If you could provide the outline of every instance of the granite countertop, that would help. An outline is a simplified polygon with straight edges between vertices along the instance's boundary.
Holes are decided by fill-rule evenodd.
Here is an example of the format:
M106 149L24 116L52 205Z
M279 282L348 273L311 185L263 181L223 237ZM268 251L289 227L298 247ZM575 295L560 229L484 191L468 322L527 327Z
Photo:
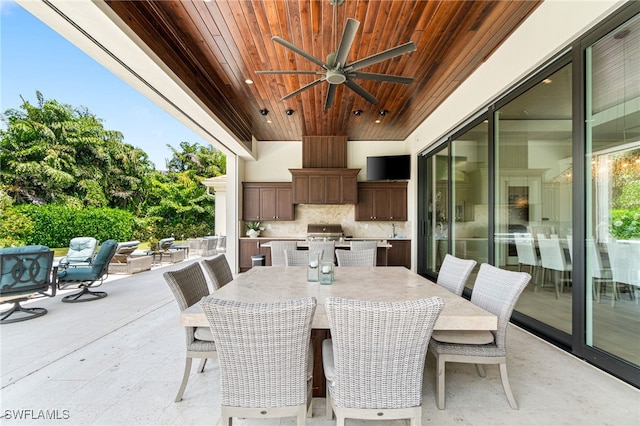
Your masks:
M411 240L411 238L399 237L394 238L384 237L352 237L348 238L344 238L344 242L354 241L363 241L374 240L384 242L382 241L405 240ZM307 241L306 237L292 237L272 236L250 237L242 236L241 239L249 239L262 240L266 239L273 240L280 240L287 241L285 240L302 241ZM321 239L317 241L322 241Z

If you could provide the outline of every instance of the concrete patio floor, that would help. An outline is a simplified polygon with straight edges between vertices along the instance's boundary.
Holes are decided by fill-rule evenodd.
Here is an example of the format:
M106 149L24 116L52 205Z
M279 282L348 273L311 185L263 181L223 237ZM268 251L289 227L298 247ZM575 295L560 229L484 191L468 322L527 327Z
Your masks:
M162 276L163 271L184 267L198 258L130 276L113 277L103 285L107 298L89 303L62 304L60 295L30 303L49 309L48 315L30 321L0 326L2 387L0 395L0 423L8 425L61 425L192 425L217 424L219 417L219 372L216 360L210 360L203 374L195 373L195 365L183 399L179 404L173 402L181 379L184 361L184 332L179 323L177 305ZM487 366L487 378L478 377L473 365L447 364L447 410L437 410L434 398L434 358L428 357L425 372L423 408L423 424L447 425L640 425L640 391L616 379L514 326L510 326L508 340L510 382L521 409L511 410L503 392L497 367ZM310 426L332 425L336 422L324 418L324 397L313 400L313 417L307 420ZM237 425L295 425L294 419L236 420ZM405 425L406 421L365 421L347 420L347 425Z

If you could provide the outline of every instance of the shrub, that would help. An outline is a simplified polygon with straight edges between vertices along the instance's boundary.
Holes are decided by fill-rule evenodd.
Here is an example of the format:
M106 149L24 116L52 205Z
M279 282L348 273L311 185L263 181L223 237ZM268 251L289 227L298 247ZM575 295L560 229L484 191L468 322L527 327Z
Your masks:
M610 232L613 237L626 240L631 239L640 239L640 209L615 209L611 211L611 221Z
M102 242L108 239L113 239L117 241L126 241L131 239L135 232L137 223L133 214L124 210L105 208L90 208L80 209L66 206L48 205L22 205L15 208L18 212L28 217L33 223L34 227L33 231L25 235L25 244L40 244L52 247L67 247L71 238L82 236L93 237Z

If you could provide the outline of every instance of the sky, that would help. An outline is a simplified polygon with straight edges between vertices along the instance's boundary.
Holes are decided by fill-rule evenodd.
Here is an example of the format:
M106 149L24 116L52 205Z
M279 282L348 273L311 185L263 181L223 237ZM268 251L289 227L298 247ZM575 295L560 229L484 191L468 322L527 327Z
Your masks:
M159 170L164 170L171 153L168 144L177 149L182 141L208 146L207 142L65 39L13 1L0 0L0 112L4 113L7 109L20 107L22 103L20 96L32 104L37 105L36 91L40 91L46 101L50 99L75 107L85 107L101 120L105 130L116 130L122 132L126 143L142 149ZM1 122L2 129L7 127Z

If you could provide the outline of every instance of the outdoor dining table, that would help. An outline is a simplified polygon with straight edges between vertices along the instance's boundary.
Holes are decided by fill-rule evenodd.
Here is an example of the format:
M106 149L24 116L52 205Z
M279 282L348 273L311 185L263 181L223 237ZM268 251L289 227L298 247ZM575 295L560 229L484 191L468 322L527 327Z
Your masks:
M339 297L370 301L406 301L439 296L444 300L445 306L434 326L434 330L479 331L497 329L497 316L480 308L469 301L448 291L425 278L403 267L336 267L334 273L334 282L328 285L317 282L307 282L307 274L306 267L255 267L239 275L232 281L215 292L215 296L220 299L253 302L271 302L312 296L317 299L317 306L312 325L312 341L314 348L314 396L324 396L324 374L322 370L321 344L323 339L330 337L328 320L324 305L327 297ZM208 326L208 320L198 303L181 312L180 323L184 326Z

